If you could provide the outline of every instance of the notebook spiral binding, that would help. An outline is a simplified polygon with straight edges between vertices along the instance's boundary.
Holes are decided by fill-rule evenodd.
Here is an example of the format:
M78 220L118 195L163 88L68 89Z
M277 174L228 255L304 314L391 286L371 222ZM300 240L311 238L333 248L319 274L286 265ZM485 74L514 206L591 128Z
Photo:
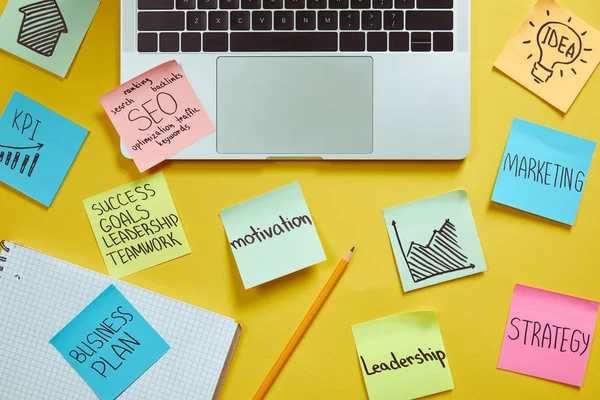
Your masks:
M10 250L5 244L5 240L1 240L0 243L0 247L2 250L3 251L7 253L11 251ZM0 263L5 262L7 261L6 257L1 255L0 256ZM4 266L0 265L0 272L2 272L4 268L2 267Z

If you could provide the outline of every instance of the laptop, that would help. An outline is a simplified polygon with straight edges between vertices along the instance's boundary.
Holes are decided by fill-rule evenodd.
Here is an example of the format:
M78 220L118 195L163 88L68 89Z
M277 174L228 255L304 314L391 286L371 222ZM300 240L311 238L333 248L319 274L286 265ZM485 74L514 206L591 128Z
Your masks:
M470 0L121 0L121 82L126 81L165 61L177 59L216 126L216 132L178 153L172 159L312 159L343 160L462 159L468 154L470 146Z

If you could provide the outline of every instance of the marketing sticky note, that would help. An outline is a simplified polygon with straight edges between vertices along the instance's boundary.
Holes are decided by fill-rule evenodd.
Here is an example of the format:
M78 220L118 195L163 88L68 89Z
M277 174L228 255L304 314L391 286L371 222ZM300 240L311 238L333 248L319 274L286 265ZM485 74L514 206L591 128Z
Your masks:
M220 211L220 215L245 288L250 288L318 263L326 259L317 231L299 184L295 182Z
M580 387L583 383L593 339L599 303L597 302L521 285L516 285L514 291L501 349L498 368Z
M493 201L569 225L574 225L596 145L595 142L519 119L514 119L501 164L492 197Z
M391 316L352 326L352 330L361 369L370 400L391 400L414 399L445 391L452 390L454 386L448 358L443 342L436 315L433 311L421 311Z
M215 128L179 64L173 60L162 64L136 77L101 97L100 101L141 173L201 139L214 132Z
M94 234L106 265L111 276L119 278L191 253L190 247L163 173L159 173L89 198L83 201Z
M106 289L49 341L91 388L101 400L116 398L168 351L171 348L115 286L111 285Z
M18 92L14 92L0 119L0 180L8 185L48 207L53 201L87 136L88 130L74 123Z
M384 218L404 290L409 291L486 271L487 267L466 193L460 190L404 204L384 210Z
M526 88L562 112L567 112L600 62L600 33L595 28L573 14L553 0L538 0L533 8L495 63L495 67Z
M63 78L66 76L93 19L99 4L98 0L9 0L0 20L0 48Z

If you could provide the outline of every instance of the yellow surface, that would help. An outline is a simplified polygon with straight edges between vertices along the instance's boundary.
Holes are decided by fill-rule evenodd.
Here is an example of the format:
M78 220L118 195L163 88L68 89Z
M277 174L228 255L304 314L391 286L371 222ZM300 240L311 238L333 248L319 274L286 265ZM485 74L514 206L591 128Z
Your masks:
M593 162L576 225L572 229L489 202L512 118L517 116L594 140L599 140L600 71L595 73L565 118L528 91L491 68L494 62L535 1L531 0L472 0L472 150L464 162L169 162L162 166L193 251L191 255L127 277L127 281L192 304L236 318L245 328L222 394L224 400L250 399L341 257L355 244L358 251L344 276L273 387L268 399L366 399L366 394L352 338L350 325L397 313L435 309L452 369L456 390L435 396L440 399L600 399L600 336L595 337L584 387L580 389L495 369L514 284L521 283L599 300L600 267L597 262L598 224L600 217L600 162ZM118 139L97 99L118 84L119 1L104 0L71 70L64 81L7 54L0 53L0 109L16 89L90 129L90 135L50 210L0 184L0 236L97 271L106 272L81 200L141 177L133 163L119 155ZM467 189L489 269L486 273L403 294L381 211L387 207L455 189ZM317 266L247 291L243 289L217 210L299 179L329 260ZM562 4L600 29L600 2L593 0L562 0ZM0 0L2 10L7 0Z

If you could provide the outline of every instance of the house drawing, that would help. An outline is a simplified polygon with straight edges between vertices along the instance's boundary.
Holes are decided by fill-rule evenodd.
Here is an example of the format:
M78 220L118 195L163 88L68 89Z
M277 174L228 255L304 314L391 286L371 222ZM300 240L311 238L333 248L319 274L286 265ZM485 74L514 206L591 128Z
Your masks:
M19 8L19 11L24 14L20 29L17 38L17 42L23 46L41 55L48 57L52 56L59 41L61 35L68 32L67 26L56 0L42 0Z

